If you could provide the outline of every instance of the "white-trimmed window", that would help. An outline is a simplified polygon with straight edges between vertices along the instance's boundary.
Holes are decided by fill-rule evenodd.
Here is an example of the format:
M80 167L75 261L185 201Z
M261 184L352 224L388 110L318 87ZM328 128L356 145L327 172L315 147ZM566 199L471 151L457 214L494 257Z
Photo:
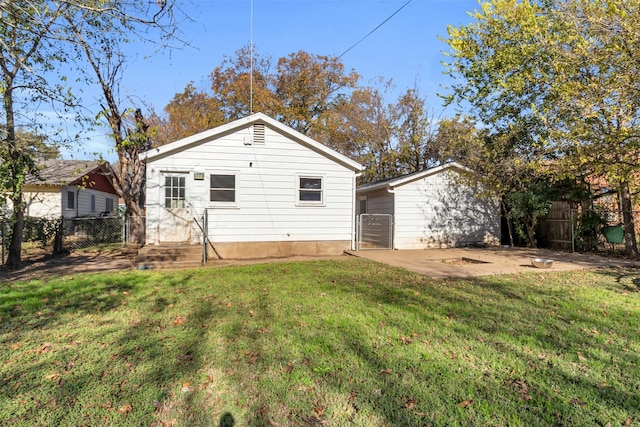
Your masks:
M319 176L312 176L300 175L297 177L298 193L297 200L300 205L321 205L324 203L323 186L323 177Z
M237 201L237 175L232 172L222 172L218 173L210 173L210 202L215 204L236 205Z
M67 192L67 207L65 207L69 210L71 210L75 209L75 192L71 190L70 190L68 191Z
M186 180L185 176L165 176L165 208L186 208Z
M93 193L91 196L90 194L90 212L95 212L96 210L96 197Z
M114 199L112 198L107 198L105 199L106 205L105 211L109 213L113 213L114 211Z

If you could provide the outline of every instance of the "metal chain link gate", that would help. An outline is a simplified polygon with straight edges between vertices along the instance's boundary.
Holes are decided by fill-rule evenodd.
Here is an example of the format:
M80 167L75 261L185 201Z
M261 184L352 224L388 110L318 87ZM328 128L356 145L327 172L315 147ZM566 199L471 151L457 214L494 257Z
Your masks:
M358 216L357 225L357 250L368 249L393 249L393 216L389 214L362 214Z

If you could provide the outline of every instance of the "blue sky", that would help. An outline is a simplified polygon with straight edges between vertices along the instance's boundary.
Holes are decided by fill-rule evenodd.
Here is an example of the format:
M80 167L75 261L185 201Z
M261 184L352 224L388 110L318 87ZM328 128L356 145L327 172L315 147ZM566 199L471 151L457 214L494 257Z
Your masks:
M260 55L271 55L274 65L278 58L300 50L319 55L340 55L405 4L407 0L253 0L253 16L250 0L193 0L185 3L178 0L179 6L193 21L180 24L183 39L189 43L188 47L161 53L153 53L154 47L149 45L133 45L129 47L133 56L129 62L122 80L120 94L122 99L153 106L157 112L162 112L165 105L192 80L198 88L209 89L208 75L222 62L225 56L233 56L236 51L249 43L252 28L254 45ZM437 96L450 81L443 75L442 61L447 47L437 36L446 36L447 25L458 26L472 21L468 13L479 7L476 0L413 0L392 18L341 58L347 70L353 69L362 76L360 84L366 84L379 77L393 80L397 94L416 84L437 116L442 112L442 100ZM64 157L86 157L98 151L108 160L115 161L109 140L99 133L93 136L82 152L63 152ZM87 99L89 109L96 109L100 101L95 97ZM453 115L453 111L446 110L444 116Z

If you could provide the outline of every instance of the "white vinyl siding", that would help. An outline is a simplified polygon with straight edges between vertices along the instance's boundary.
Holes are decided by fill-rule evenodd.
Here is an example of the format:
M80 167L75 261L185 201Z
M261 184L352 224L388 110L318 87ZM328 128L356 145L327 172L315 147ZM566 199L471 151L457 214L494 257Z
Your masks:
M367 201L367 214L387 214L394 215L394 195L390 193L385 189L374 191L366 193Z
M236 209L225 209L210 205L210 179L190 180L192 186L189 203L193 208L193 217L200 218L208 210L209 234L214 242L326 241L343 240L349 242L352 238L354 206L353 193L354 171L265 125L265 144L248 145L244 143L251 135L252 129L248 126L216 139L201 143L164 157L154 158L147 163L147 219L148 241L154 241L159 204L157 194L152 189L157 186L161 171L170 167L196 171L235 171ZM322 177L322 204L301 207L298 202L300 177ZM201 237L194 235L194 243Z
M30 217L49 218L58 218L63 214L62 203L63 194L61 194L59 187L48 187L36 192L26 191L23 194L26 206L25 207L25 215ZM65 192L63 196L67 196Z
M476 242L493 241L499 237L500 218L497 203L476 197L480 189L476 186L469 186L457 178L457 173L451 170L447 170L394 188L395 204L395 213L394 217L395 229L394 241L396 249L416 249L430 247L452 247Z
M57 218L61 217L70 218L92 216L98 216L108 208L108 204L107 200L111 200L111 212L113 212L117 197L113 194L86 188L81 188L73 186L31 186L26 188L24 192L25 205L25 214L32 217L51 218ZM73 198L73 207L69 208L69 203ZM73 196L68 196L70 192Z

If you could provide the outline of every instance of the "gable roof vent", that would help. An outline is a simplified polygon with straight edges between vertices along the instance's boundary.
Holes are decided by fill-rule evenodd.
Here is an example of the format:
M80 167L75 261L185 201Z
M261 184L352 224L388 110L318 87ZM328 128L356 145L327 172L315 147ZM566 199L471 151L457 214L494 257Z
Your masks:
M256 144L264 144L265 142L265 124L263 123L254 123L253 128L253 143Z

